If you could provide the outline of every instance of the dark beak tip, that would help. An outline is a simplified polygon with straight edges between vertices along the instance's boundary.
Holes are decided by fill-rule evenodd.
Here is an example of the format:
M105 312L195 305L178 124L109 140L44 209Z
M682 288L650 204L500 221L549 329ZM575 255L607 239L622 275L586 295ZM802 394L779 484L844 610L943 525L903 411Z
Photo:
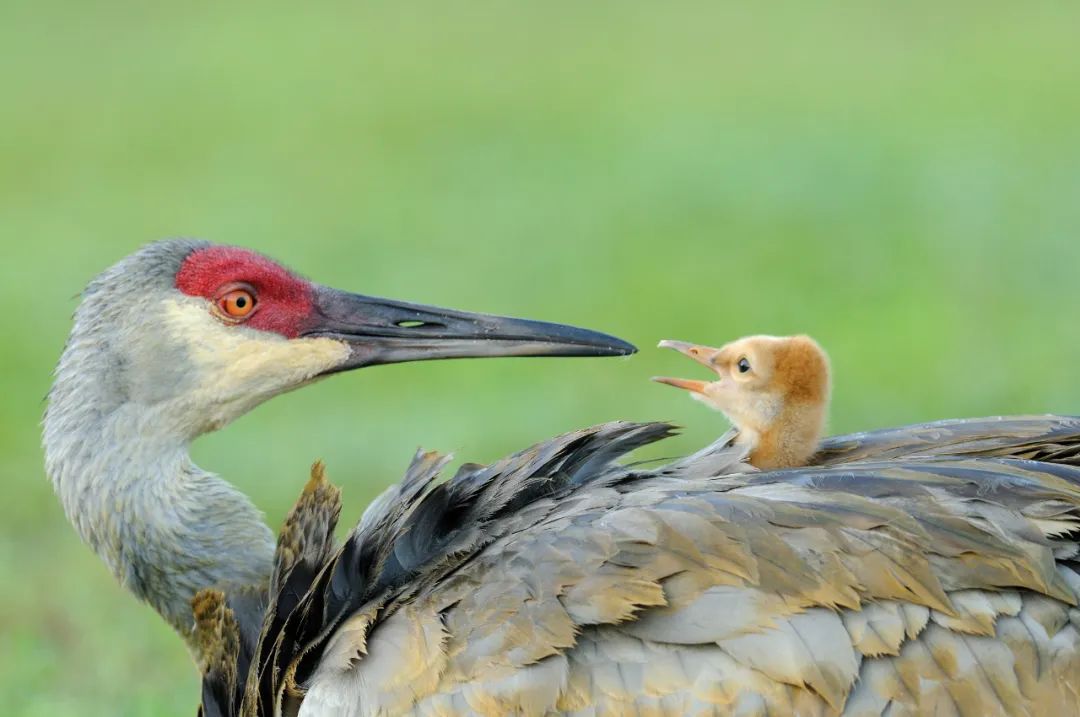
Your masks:
M638 348L630 343L611 337L610 340L598 341L592 341L588 343L570 344L552 344L549 352L525 355L543 356L586 357L602 358L609 357L623 357L632 355L638 352Z

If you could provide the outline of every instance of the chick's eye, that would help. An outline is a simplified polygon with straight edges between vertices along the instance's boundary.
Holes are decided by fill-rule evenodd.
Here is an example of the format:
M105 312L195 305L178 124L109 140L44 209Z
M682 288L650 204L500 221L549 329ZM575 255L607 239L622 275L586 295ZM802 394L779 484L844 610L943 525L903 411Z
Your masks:
M256 299L253 292L247 289L238 288L230 291L224 294L216 301L219 308L226 316L236 319L242 319L251 314L255 307L256 303Z
M747 373L751 367L749 361L744 357L740 358L737 364L737 367L740 373Z

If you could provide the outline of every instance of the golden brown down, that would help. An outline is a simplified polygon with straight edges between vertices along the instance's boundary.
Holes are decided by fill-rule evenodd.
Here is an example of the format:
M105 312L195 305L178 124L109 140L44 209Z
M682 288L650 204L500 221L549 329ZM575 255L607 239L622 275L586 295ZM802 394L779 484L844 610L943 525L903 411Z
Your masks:
M741 338L718 349L676 341L662 341L659 347L674 348L717 373L717 380L709 382L697 380L656 377L652 380L688 390L692 397L724 413L737 431L736 442L748 446L750 465L763 470L804 466L818 449L825 428L830 390L830 374L828 358L823 349L810 337L803 335L784 337L758 335Z
M711 477L601 470L590 464L603 444L660 439L666 432L653 425L609 424L555 439L490 468L468 467L448 483L434 484L441 458L423 453L400 489L369 514L279 629L264 630L265 651L248 680L245 714L273 714L258 688L288 714L315 715L1002 715L1077 715L1080 684L1080 581L1076 535L1080 520L1079 420L1037 417L935 424L828 440L817 467ZM382 586L353 606L338 602L351 570ZM458 517L437 551L425 554L423 525ZM421 564L403 574L398 568L422 553ZM555 489L531 482L546 473ZM393 531L421 513L408 532ZM365 567L364 541L376 566ZM1032 461L1009 456L1037 456L1059 462ZM499 506L476 514L476 502Z

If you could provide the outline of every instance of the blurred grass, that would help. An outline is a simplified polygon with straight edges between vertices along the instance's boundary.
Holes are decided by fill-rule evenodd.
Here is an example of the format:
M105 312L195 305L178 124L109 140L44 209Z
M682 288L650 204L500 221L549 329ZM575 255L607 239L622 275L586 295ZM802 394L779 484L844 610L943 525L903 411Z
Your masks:
M433 303L577 323L614 332L643 347L633 360L452 362L381 368L335 379L271 403L194 448L199 462L238 483L278 524L316 456L326 459L352 516L401 471L418 443L486 461L566 429L612 418L670 418L689 426L665 451L687 451L721 431L722 421L673 391L645 383L649 374L693 371L683 360L650 348L663 336L718 343L749 332L810 332L831 351L836 374L832 428L844 431L952 416L1030 412L1080 412L1078 293L1080 202L1080 59L1074 42L1080 7L1065 3L691 5L642 3L204 4L4 2L0 34L0 214L3 224L0 444L5 495L0 503L0 700L7 715L191 714L198 683L181 644L150 611L124 594L69 528L42 473L37 424L77 291L92 275L145 241L180 233L259 248L329 285Z

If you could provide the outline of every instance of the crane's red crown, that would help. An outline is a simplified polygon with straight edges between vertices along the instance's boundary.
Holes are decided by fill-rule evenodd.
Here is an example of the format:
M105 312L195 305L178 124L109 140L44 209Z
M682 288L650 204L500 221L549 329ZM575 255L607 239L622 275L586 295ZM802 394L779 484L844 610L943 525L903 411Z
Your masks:
M252 289L256 302L254 310L244 320L245 325L262 330L277 333L287 338L295 338L301 334L306 323L310 320L314 306L314 289L311 283L297 276L279 264L255 252L238 247L210 246L193 252L185 259L176 275L175 287L185 294L204 298L213 302L239 286Z

